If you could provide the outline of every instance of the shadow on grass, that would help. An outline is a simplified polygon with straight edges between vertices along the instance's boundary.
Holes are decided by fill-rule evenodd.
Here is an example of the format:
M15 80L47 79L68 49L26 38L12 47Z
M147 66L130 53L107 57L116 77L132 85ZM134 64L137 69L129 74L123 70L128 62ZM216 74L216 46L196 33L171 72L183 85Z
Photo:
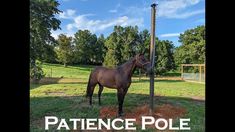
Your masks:
M33 89L39 87L43 85L54 84L87 84L88 82L88 80L81 81L81 80L74 78L76 79L56 78L44 78L37 84L35 84L31 83L30 85L30 89ZM164 82L169 83L184 82L183 80L155 80L155 82ZM140 80L136 79L132 79L132 83L148 83L149 81L149 79L142 79Z
M100 109L109 106L117 108L117 100L116 93L103 93L101 99L102 104L100 107L98 104L98 98L96 92L93 97L93 106L91 107L88 103L88 99L86 99L84 95L74 96L64 96L32 97L30 99L30 123L31 129L38 130L44 130L44 120L43 122L45 116L51 116L53 115L59 118L65 118L67 119L76 117L77 118L99 118L100 114ZM185 117L186 117L191 119L191 126L200 126L204 129L204 123L205 101L201 100L183 97L156 96L154 98L154 105L156 108L161 105L168 104L186 109L186 113ZM141 94L127 93L124 102L123 108L124 112L130 113L137 107L142 106L148 104L149 100L149 95Z
M68 66L67 67L67 68L79 70L84 71L92 71L94 67L95 68L97 66L89 65L70 65Z
M74 78L73 79L69 78L51 78L48 77L41 79L39 83L35 84L36 83L30 83L30 89L34 89L39 87L43 85L54 84L87 84L87 80L82 80Z
M98 112L100 108L107 106L113 106L117 107L118 105L117 97L116 93L103 93L101 96L101 106L98 105L98 97L97 93L94 93L93 98L93 104L92 108L88 103L88 99L83 95L75 96L59 96L61 95L56 96L40 97L30 97L30 116L32 120L36 120L45 116L46 115L62 115L66 113L68 117L63 117L66 118L73 117L75 117L73 116L86 118L91 117L96 118L100 115L99 114ZM197 106L202 106L203 108L205 104L205 100L196 99L184 97L180 97L160 96L155 96L154 99L154 103L156 107L163 104L171 104L169 105L184 107L189 112L195 112L195 108L197 108ZM131 111L135 107L145 105L149 103L149 95L144 94L140 94L128 93L127 94L125 98L123 107L124 111L132 112ZM95 112L91 112L94 108Z
M171 83L182 82L186 82L182 80L156 80L156 78L154 82L162 82ZM140 83L149 82L149 79L139 79L141 80L136 79L131 82L133 83Z
M84 71L90 71L96 66L90 65L67 65L67 67L62 66L64 65L59 64L55 64L45 63L46 66L51 66L55 67L59 68L57 67L61 68L65 68L66 70L66 68L70 69L74 69Z

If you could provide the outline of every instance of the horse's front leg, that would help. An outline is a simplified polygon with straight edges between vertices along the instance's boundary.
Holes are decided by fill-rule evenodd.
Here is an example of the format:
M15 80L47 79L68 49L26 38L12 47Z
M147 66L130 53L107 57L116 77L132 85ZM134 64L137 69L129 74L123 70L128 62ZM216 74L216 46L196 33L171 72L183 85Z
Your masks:
M99 88L98 95L99 105L101 105L101 94L103 90L103 86L99 84Z
M126 93L128 89L129 88L123 89L124 88L119 88L117 94L119 106L118 109L118 117L123 116L124 115L123 110L123 104Z

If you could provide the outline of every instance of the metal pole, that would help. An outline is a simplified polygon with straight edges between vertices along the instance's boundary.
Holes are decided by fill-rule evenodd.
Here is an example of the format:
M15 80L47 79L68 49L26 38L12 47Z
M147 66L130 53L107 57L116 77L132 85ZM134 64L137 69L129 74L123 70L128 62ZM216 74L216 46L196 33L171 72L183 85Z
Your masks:
M156 7L155 9L156 5L155 3L151 5L152 9L151 7L151 37L150 52L150 59L151 65L150 80L150 110L149 112L152 116L153 112L154 106L153 100L154 96L154 72L155 56L155 21Z

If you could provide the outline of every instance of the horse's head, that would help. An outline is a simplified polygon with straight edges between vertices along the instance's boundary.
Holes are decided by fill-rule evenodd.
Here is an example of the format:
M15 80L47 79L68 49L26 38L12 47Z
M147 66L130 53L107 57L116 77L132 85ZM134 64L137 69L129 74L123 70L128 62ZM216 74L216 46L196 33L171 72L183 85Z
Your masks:
M135 56L136 64L135 62L136 66L137 67L143 69L148 72L150 71L151 67L150 61L147 60L144 56L144 54L138 54Z

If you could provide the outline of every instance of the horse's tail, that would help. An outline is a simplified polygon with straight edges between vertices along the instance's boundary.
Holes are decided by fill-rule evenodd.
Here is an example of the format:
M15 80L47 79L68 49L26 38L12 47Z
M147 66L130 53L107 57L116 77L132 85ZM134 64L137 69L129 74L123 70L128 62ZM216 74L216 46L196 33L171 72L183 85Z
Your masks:
M88 97L90 93L90 91L91 85L90 87L91 83L90 85L92 73L91 71L89 78L88 84L87 84L86 97Z

